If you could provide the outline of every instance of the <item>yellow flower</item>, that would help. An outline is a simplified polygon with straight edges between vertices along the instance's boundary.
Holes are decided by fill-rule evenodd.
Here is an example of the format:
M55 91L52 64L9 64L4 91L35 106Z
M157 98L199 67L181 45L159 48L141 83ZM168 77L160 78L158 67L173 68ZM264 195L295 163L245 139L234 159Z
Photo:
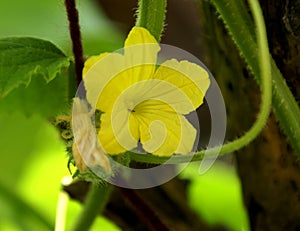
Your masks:
M210 83L207 71L198 65L187 61L168 60L157 66L157 57L160 47L154 38L144 27L134 27L130 32L125 42L123 53L106 53L91 57L86 61L83 72L88 102L95 108L103 112L101 119L101 124L98 136L101 145L108 154L118 154L136 148L139 141L146 152L161 156L169 156L173 154L187 154L192 150L196 137L196 130L184 116L195 110L203 103L203 99Z

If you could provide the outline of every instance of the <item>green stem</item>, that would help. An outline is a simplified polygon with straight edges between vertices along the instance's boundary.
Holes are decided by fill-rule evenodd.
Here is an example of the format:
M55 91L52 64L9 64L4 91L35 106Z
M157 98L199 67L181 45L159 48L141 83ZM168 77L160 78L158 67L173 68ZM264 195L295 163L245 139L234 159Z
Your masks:
M167 6L166 0L139 0L138 5L137 15L136 26L146 28L156 39L159 43L164 26L164 22L166 13L166 4Z
M250 130L242 137L234 141L224 145L221 150L220 154L224 154L230 152L235 151L241 148L249 143L261 132L265 125L269 115L271 106L272 98L272 90L271 67L271 62L269 52L265 25L261 9L257 0L248 0L250 5L251 10L257 30L257 34L258 54L259 52L258 61L261 72L260 77L261 75L262 100L261 104L260 111L258 118Z
M79 216L79 217L72 230L75 231L89 230L89 229L92 225L94 220L99 213L104 209L108 199L111 190L111 186L109 185L101 185L95 184L93 183L90 187L90 188L85 200L84 207Z
M245 59L257 80L261 85L261 78L259 78L259 65L258 60L260 54L257 52L258 48L254 36L253 29L253 24L247 11L246 7L243 3L243 1L229 0L211 0L220 14L238 48ZM287 85L285 80L273 60L271 61L272 84L272 105L275 116L293 148L300 158L300 144L299 140L300 134L300 109L296 101Z
M53 230L54 228L53 224L50 222L38 211L22 199L14 192L2 184L0 182L0 197L3 197L5 201L11 205L11 207L16 209L16 211L23 211L21 212L27 215L30 215L42 224L43 224L46 229L47 227L47 230Z
M259 53L257 57L260 69L260 73L261 79L262 99L261 103L260 110L258 117L254 124L248 132L243 136L233 141L226 144L221 147L219 155L221 155L232 152L238 150L243 147L250 143L261 132L265 125L269 115L272 97L272 88L270 58L268 47L266 31L261 9L257 0L249 0L250 5L254 20L256 25L257 31L257 41L258 47L257 52ZM159 164L164 162L169 159L165 157L147 156L141 155L133 153L130 154L131 159L142 162L153 163ZM203 150L194 154L193 161L203 160L204 155L208 156L214 154L218 151L220 147L215 147L205 150ZM171 163L180 163L190 161L190 155L184 156L177 156L173 159Z

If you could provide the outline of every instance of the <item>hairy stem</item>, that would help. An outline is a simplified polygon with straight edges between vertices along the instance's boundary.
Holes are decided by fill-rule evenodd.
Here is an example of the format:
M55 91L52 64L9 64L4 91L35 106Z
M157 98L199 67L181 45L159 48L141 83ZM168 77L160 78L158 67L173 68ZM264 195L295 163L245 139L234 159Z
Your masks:
M159 42L163 30L165 17L166 13L166 4L167 4L166 0L139 0L138 3L136 26L143 27L147 29L156 39Z
M245 6L242 1L230 0L211 0L214 5L221 16L225 24L242 55L245 59L260 85L262 80L259 74L259 62L258 62L260 54L259 48L255 42L253 24ZM285 80L273 60L271 62L272 86L272 107L275 115L289 142L300 158L300 144L299 140L300 134L300 109L296 101L287 85Z
M75 67L76 79L77 85L78 87L82 79L82 71L84 64L83 51L82 46L80 29L78 13L76 6L75 0L65 0L65 5L69 23L70 36L72 41L72 48L74 57Z

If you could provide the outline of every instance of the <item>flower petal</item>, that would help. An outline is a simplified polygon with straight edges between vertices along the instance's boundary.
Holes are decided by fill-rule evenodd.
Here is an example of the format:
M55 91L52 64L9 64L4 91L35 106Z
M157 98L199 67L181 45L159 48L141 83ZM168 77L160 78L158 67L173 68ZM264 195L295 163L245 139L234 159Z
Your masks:
M135 148L137 144L139 134L135 122L133 118L129 117L129 114L125 115L123 111L118 112L120 113L105 113L101 116L101 120L100 129L98 135L99 140L101 145L106 153L111 154L118 154L123 153L128 150Z
M124 46L124 55L126 58L127 66L133 67L133 66L149 64L156 65L157 55L160 49L159 45L155 39L150 33L148 30L142 27L133 27L131 31L129 33Z
M184 93L185 93L188 98L195 109L199 107L203 103L203 99L208 88L210 84L209 76L207 71L203 68L196 64L186 61L179 61L172 59L164 62L160 66L155 73L153 79L163 80L175 86ZM181 114L186 114L191 111L186 111L183 107L181 111L176 111ZM170 94L170 91L165 91L163 87L161 90L161 94Z
M93 56L86 61L83 72L85 85L87 92L87 98L92 107L105 112L111 111L117 97L125 90L136 82L151 79L155 71L157 54L160 48L153 36L145 29L141 27L134 27L129 34L125 42L124 55L117 53L104 53L97 56Z
M129 33L126 40L125 41L125 47L141 44L157 44L157 43L156 39L152 36L148 30L142 27L133 27Z
M141 103L135 107L135 111L134 113L139 123L140 141L146 151L155 155L162 156L169 156L175 153L182 154L186 154L192 151L194 143L196 136L196 129L186 120L184 116L177 114L173 109L173 108L162 102L155 100L148 100Z
M177 86L167 81L158 79L152 79L145 81L141 81L134 85L129 88L130 92L135 92L135 100L134 97L130 97L134 99L135 105L142 102L150 99L160 101L170 106L173 110L179 114L187 114L190 112L195 110L195 108L186 92ZM124 92L124 96L129 94L126 92ZM125 98L130 98L129 95Z
M116 53L107 53L103 54L98 55L100 56L95 56L87 60L85 64L84 73L83 77L87 95L87 99L93 108L97 108L102 111L105 112L104 108L101 105L103 101L99 99L105 86L119 73L125 69L124 62L124 56ZM107 96L103 96L104 98Z
M155 70L156 66L157 55L160 49L159 45L155 39L148 30L142 27L133 27L128 36L125 42L124 50L124 54L126 62L126 67L135 67L140 66L129 70L131 72L129 76L133 76L139 80L143 80L151 78Z
M106 52L105 53L101 53L101 54L96 56L92 56L87 59L84 64L84 67L82 73L83 77L84 77L90 68L97 62L106 56L110 54L111 53Z
M154 72L154 67L146 67L146 65L142 66L134 67L127 67L125 63L125 57L119 54L114 53L107 55L103 58L95 57L91 60L88 60L86 71L84 77L84 81L87 93L87 98L92 107L97 109L103 112L111 112L112 109L118 97L122 95L122 93L139 81L150 78ZM96 63L90 67L87 66L91 64L89 63L96 61ZM143 75L138 75L139 72L143 72Z

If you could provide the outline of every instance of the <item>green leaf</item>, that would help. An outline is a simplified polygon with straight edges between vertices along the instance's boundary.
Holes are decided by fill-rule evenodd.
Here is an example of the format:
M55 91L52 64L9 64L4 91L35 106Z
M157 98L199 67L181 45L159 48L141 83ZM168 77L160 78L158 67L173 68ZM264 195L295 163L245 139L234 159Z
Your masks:
M0 40L0 97L2 98L9 94L14 89L23 84L27 87L34 75L37 75L44 78L47 83L54 79L61 70L69 66L69 59L56 46L49 42L44 40L32 38L4 38Z
M29 115L36 113L45 116L53 116L65 112L69 104L69 100L72 96L74 85L70 85L75 76L69 76L74 74L68 68L71 63L67 56L54 45L48 41L32 38L6 38L0 40L0 111L12 112L17 110Z
M70 103L68 92L69 91L68 84L68 76L66 72L59 75L54 79L48 83L45 80L41 75L37 75L33 78L32 78L30 83L27 87L21 86L14 90L7 96L3 99L0 99L0 111L4 111L8 113L11 113L15 111L18 111L28 116L35 114L41 115L45 117L54 116L61 114L66 113L69 107Z

